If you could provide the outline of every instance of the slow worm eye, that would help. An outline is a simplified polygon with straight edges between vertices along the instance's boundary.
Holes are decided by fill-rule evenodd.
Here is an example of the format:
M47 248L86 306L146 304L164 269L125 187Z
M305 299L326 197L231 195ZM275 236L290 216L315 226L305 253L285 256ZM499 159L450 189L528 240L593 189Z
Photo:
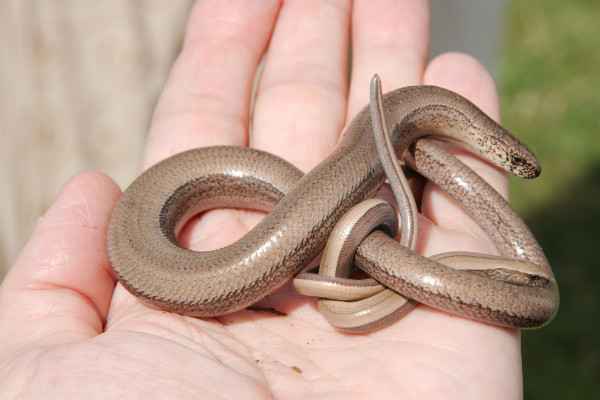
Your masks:
M511 155L510 158L511 163L516 166L522 166L526 164L526 161L522 157L514 155Z

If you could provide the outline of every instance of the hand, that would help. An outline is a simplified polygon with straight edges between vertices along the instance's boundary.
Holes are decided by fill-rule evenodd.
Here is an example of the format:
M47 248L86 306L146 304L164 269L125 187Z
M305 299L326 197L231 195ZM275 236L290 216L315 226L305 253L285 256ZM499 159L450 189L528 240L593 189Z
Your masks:
M288 285L261 303L287 313L285 317L249 310L214 319L196 319L149 309L115 283L105 248L107 225L120 191L110 179L98 173L83 173L69 181L41 221L0 289L0 394L7 398L87 398L91 395L106 398L339 398L387 398L401 396L408 398L513 398L521 396L519 331L493 327L421 306L392 326L368 335L348 335L335 331L317 313L314 299L300 297ZM217 144L249 145L248 126L252 120L252 146L278 154L308 172L333 149L343 128L368 101L369 81L375 71L382 77L385 92L405 85L434 84L459 92L498 118L498 99L491 78L479 64L465 55L447 54L427 64L428 16L426 1L357 0L352 6L348 1L290 1L249 1L199 1L192 12L183 48L156 109L146 151L145 168L181 150ZM472 219L435 187L426 185L423 195L422 240L420 251L427 255L449 250L494 251L493 246ZM261 218L261 213L217 209L188 224L181 238L192 249L217 248L236 240ZM507 196L508 187L506 175L462 151L460 158ZM268 50L251 117L248 113L254 72L267 45ZM352 76L347 87L347 53L351 25L353 53Z

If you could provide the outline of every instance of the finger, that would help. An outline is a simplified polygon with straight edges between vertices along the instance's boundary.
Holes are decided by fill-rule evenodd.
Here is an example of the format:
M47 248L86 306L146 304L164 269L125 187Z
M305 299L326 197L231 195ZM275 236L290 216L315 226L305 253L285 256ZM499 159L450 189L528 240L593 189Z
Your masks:
M422 76L427 61L429 40L429 12L427 0L404 0L400 1L380 0L355 0L352 15L352 73L348 113L348 121L369 102L369 82L376 72L381 78L384 93L403 86L421 84Z
M478 61L467 55L456 53L449 53L440 56L433 60L427 68L424 77L424 84L441 86L456 92L469 99L494 119L499 120L499 100L493 79L482 65ZM447 195L440 189L433 185L427 185L423 198L422 209L424 214L436 225L470 233L474 238L487 238L487 236L475 221ZM479 174L506 197L508 196L508 180L505 173L473 155L456 147L451 147L451 151L466 164Z
M290 0L283 3L269 48L257 93L253 119L253 147L276 153L305 171L310 169L327 155L335 145L345 120L347 84L347 66L349 31L350 4L347 0L323 1Z
M60 343L95 336L102 331L115 284L106 249L106 235L112 210L121 193L116 184L106 176L96 173L83 173L71 179L63 188L54 203L40 220L28 242L0 288L0 343L8 343L12 340L19 341L31 337L55 343Z
M192 148L218 144L229 145L246 145L248 141L249 106L253 77L261 57L267 45L280 4L277 0L236 1L205 0L197 2L190 15L183 48L172 70L156 109L148 139L144 165L147 167L172 154Z

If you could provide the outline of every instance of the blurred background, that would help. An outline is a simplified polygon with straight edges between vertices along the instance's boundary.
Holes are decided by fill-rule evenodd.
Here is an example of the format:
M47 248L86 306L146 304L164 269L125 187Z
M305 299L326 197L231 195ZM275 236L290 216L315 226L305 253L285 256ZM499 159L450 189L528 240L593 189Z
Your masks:
M512 201L542 245L558 279L562 302L556 320L542 329L522 332L525 399L600 399L600 185L600 2L596 0L506 0L432 0L432 57L444 51L464 51L482 60L498 81L504 125L523 139L538 154L545 171L535 181L512 181ZM0 279L14 261L36 223L68 178L80 171L94 169L109 174L124 189L138 174L152 110L179 48L192 0L83 1L79 0L0 0L0 234Z
M561 303L558 315L552 323L540 330L523 332L522 337L525 389L525 399L600 399L600 106L600 2L593 0L562 1L558 0L539 1L513 1L508 9L500 69L500 93L503 110L503 123L523 138L538 155L544 167L541 178L528 182L512 181L512 201L515 208L521 213L542 246L554 270L561 293Z

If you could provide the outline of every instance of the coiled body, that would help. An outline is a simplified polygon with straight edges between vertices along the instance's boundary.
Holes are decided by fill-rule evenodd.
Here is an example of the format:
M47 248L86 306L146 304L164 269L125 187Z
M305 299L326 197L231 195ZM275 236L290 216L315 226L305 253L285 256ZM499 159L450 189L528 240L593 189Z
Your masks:
M353 121L330 156L304 176L292 166L274 156L254 150L230 147L201 148L179 154L155 165L139 177L125 192L111 219L108 240L109 255L118 279L128 290L153 307L182 314L205 317L221 315L243 309L276 290L314 259L323 248L334 225L347 210L359 202L374 195L385 179L372 136L369 111L366 107ZM466 99L442 88L422 86L399 89L384 96L385 117L392 130L393 146L401 153L420 137L433 137L457 143L471 152L508 171L523 177L533 177L539 175L539 165L531 150ZM232 245L214 251L196 252L182 248L175 240L179 228L193 215L209 208L236 207L270 210L269 214L250 232Z

